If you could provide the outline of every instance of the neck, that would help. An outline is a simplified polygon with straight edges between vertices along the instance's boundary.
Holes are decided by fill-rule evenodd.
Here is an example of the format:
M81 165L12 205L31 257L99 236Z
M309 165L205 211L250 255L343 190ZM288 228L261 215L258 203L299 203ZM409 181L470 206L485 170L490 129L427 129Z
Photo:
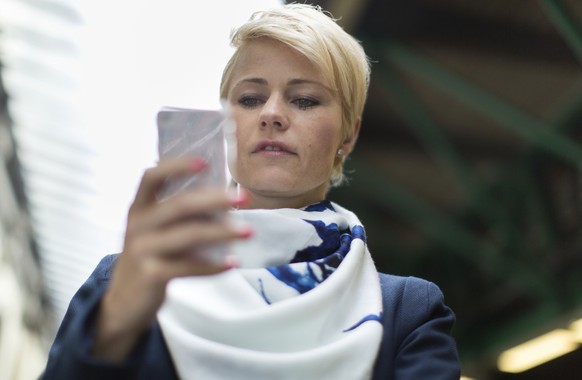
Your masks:
M249 191L247 190L250 200L240 207L242 209L270 209L293 208L299 209L321 201L325 199L325 196L320 196L316 197L303 195L299 196L279 196L265 195L260 193Z

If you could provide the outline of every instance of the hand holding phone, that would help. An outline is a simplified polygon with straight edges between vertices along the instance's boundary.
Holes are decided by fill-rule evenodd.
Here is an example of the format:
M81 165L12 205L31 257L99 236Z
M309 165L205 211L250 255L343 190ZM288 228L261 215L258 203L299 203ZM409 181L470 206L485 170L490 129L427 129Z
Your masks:
M225 138L225 126L228 121L226 113L220 110L185 109L179 108L164 108L158 112L157 121L159 141L158 146L160 161L165 158L182 157L203 158L207 163L205 170L182 178L175 178L167 181L158 195L161 201L192 187L207 185L218 187L226 191L227 185L227 176ZM196 251L196 254L211 262L221 263L228 254L228 247L223 244ZM227 213L217 212L212 218L225 218Z

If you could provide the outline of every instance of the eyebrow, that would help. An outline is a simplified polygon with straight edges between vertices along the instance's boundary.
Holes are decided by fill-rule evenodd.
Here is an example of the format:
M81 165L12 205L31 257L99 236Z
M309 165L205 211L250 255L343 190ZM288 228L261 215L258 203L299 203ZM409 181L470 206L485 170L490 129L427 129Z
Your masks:
M312 84L320 86L328 90L330 90L329 88L320 82L312 80L298 78L287 81L286 86L295 86L305 84ZM236 83L234 87L238 86L245 83L251 83L261 85L268 85L268 81L266 79L258 77L247 78L243 79L237 83Z
M292 79L287 82L288 87L289 86L305 84L312 84L317 85L323 87L327 89L327 86L317 81L310 80L306 79L301 79L297 78L299 79Z
M268 83L266 79L257 77L250 77L252 78L247 78L243 79L235 84L235 87L245 83L252 83L262 85L268 85Z

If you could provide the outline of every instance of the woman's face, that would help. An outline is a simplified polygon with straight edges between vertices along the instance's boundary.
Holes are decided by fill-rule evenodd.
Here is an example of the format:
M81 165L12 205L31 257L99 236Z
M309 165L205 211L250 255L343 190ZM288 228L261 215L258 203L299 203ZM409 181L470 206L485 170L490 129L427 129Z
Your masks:
M235 180L251 194L250 208L264 208L301 207L324 199L334 163L338 160L337 153L339 147L348 152L352 145L345 145L341 137L342 112L338 97L330 88L321 71L299 53L281 43L266 39L259 39L248 44L241 53L232 74L232 85L228 93L228 100L232 108L232 114L237 127L237 162L231 171Z

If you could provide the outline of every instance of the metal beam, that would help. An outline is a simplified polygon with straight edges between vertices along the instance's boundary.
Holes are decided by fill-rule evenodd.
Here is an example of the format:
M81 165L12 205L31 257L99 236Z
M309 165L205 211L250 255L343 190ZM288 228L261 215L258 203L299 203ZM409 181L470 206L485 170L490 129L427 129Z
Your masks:
M582 163L582 147L574 141L556 131L550 126L536 119L527 113L515 107L482 89L468 82L446 69L405 47L400 44L391 41L390 43L382 43L381 47L386 59L398 65L444 92L448 93L464 104L488 116L542 150L576 164Z
M545 273L541 273L532 267L517 261L512 257L502 256L498 247L483 239L449 216L440 212L433 207L383 176L379 175L378 171L361 162L353 156L349 161L348 170L354 170L358 175L358 190L373 198L383 206L388 208L404 219L414 223L422 231L434 241L449 249L454 254L487 269L490 274L501 279L511 278L522 285L525 291L539 299L554 299L554 289L548 286L549 281Z
M561 108L554 113L553 122L556 129L565 132L572 131L580 127L580 120L582 120L582 91L578 91L578 93L568 97L568 104L562 105Z
M489 196L480 180L474 175L454 148L435 121L430 117L425 109L407 85L391 69L384 66L377 72L384 85L383 88L389 88L394 94L400 110L409 121L408 125L416 131L418 137L433 154L446 170L450 172L461 184L471 200L471 207L479 212L479 214L488 220L497 222L499 226L504 226L507 215ZM501 228L505 233L507 228Z
M538 0L540 4L546 11L556 27L572 50L578 61L582 63L582 24L580 20L576 20L570 13L562 1L556 0Z

